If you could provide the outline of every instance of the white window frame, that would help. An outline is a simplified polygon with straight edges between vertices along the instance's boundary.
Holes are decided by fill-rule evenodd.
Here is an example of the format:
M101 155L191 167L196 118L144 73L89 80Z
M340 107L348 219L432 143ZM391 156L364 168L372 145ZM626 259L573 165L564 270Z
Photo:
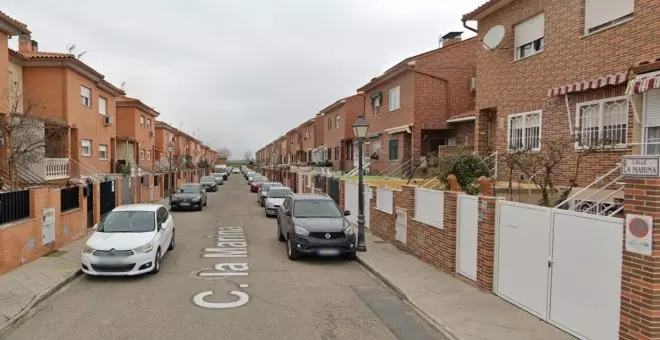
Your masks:
M335 118L335 129L338 129L340 126L340 115L336 115Z
M101 144L99 146L99 159L103 160L107 160L107 153L108 149L107 145Z
M151 150L146 150L146 158L147 160L151 160Z
M145 151L144 149L140 149L140 160L145 160Z
M99 113L103 115L107 115L107 98L103 97L104 96L99 96L99 105L98 109Z
M391 112L400 109L400 86L396 86L396 87L390 89L389 92L388 104L389 112Z
M146 120L146 124L147 130L151 131L152 123L151 119L147 118Z
M92 140L86 139L82 139L81 142L81 155L87 157L91 157L92 155L92 148L93 144ZM85 148L87 148L88 152L85 152Z
M545 35L545 13L540 13L524 20L514 26L514 61L525 59L531 57L544 51L544 47L545 43L544 39ZM519 45L515 42L516 36L515 38L516 30L516 26L523 25L528 22L540 16L543 15L543 34L541 37L529 42ZM531 48L531 53L525 56L521 56L521 52L526 48Z
M81 99L81 105L91 108L92 92L91 88L81 85L81 91L80 95ZM86 89L89 92L87 93L88 94L84 93Z
M647 155L657 155L647 151L649 146L647 138L648 134L648 129L651 128L660 127L660 125L646 125L647 106L648 96L649 91L643 92L642 105L642 117L641 121L642 125L642 134L641 138L642 144L642 154ZM660 74L660 70L656 72L648 73L651 75ZM660 90L649 90L652 91L660 91ZM653 145L659 145L658 143Z
M144 116L140 116L140 125L141 129L144 129L145 127L145 118Z
M623 100L626 100L626 121L626 129L624 135L626 138L626 142L614 145L614 148L627 148L628 130L630 128L629 119L629 104L627 96L618 96L584 102L578 103L576 104L575 119L575 134L581 136L582 132L582 127L580 123L580 108L583 106L587 106L595 104L600 104L599 113L599 139L602 139L603 127L603 103L607 102L611 102ZM576 150L585 148L585 146L580 145L578 140L575 143L575 148Z
M538 143L538 147L530 149L528 150L535 151L540 151L542 146L542 129L543 127L542 110L535 110L537 111L532 111L515 114L512 114L507 117L507 151L512 152L519 151L519 149L512 148L511 141L511 126L512 118L521 117L531 115L538 114L539 118L539 132L538 137L539 141ZM523 123L521 140L525 143L526 141L526 129L524 125L525 119L522 119ZM523 145L523 151L526 147L526 145Z
M380 95L379 95L372 100L372 107L373 115L380 115L381 103L382 100Z
M615 18L609 21L590 27L588 25L588 19L589 9L590 3L594 0L584 0L584 34L587 35L594 34L606 29L619 25L628 21L632 19L634 15L634 8L635 0L615 0L618 2L628 1L632 2L632 12L616 16ZM607 3L606 3L601 6L607 6Z

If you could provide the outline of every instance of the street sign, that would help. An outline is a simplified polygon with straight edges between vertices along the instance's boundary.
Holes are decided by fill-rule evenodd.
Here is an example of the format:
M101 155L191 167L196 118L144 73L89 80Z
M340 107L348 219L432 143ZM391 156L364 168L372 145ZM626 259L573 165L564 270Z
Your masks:
M653 219L649 216L629 214L626 217L626 240L625 244L626 250L631 252L649 256L652 254Z
M621 173L623 176L634 177L660 177L660 156L632 155L628 156L623 156L622 161Z

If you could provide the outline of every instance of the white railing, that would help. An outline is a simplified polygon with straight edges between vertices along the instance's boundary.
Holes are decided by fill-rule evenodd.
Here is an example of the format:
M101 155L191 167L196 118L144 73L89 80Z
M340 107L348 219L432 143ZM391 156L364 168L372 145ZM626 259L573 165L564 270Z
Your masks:
M622 164L618 163L616 167L605 174L599 177L593 182L572 195L562 202L555 206L556 209L568 204L570 205L569 210L578 211L578 206L570 203L576 200L587 202L589 202L589 205L579 207L579 211L599 215L614 216L623 210L623 205L619 206L611 205L607 208L603 210L597 209L600 205L622 191L624 187L622 182L620 182L623 176L619 175L608 183L602 186L585 197L580 196L585 192L592 187L597 185L607 178L620 170ZM600 193L605 193L606 190L611 192L603 197L592 202L591 197L598 197Z
M45 173L44 180L53 180L64 179L69 178L69 158L45 158L44 166L45 168L44 175Z
M484 158L484 162L485 161L487 165L489 161L493 161L492 162L493 167L489 170L491 178L497 179L498 173L498 152L496 151Z

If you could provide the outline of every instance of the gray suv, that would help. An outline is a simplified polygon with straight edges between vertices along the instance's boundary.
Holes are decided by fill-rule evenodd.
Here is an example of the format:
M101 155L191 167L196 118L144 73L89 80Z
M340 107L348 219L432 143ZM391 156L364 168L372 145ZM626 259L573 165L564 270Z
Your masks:
M295 260L304 255L333 256L345 256L352 259L356 257L355 246L356 236L353 228L345 217L349 215L349 211L342 212L334 201L329 196L314 194L289 194L279 208L277 218L277 236L279 241L286 242L287 255L290 260Z

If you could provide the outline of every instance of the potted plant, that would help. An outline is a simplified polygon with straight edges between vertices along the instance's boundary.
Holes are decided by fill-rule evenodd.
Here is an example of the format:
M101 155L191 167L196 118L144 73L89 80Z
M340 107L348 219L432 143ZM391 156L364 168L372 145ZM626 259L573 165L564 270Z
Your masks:
M370 155L370 159L377 160L379 159L379 155L378 152L374 152Z

